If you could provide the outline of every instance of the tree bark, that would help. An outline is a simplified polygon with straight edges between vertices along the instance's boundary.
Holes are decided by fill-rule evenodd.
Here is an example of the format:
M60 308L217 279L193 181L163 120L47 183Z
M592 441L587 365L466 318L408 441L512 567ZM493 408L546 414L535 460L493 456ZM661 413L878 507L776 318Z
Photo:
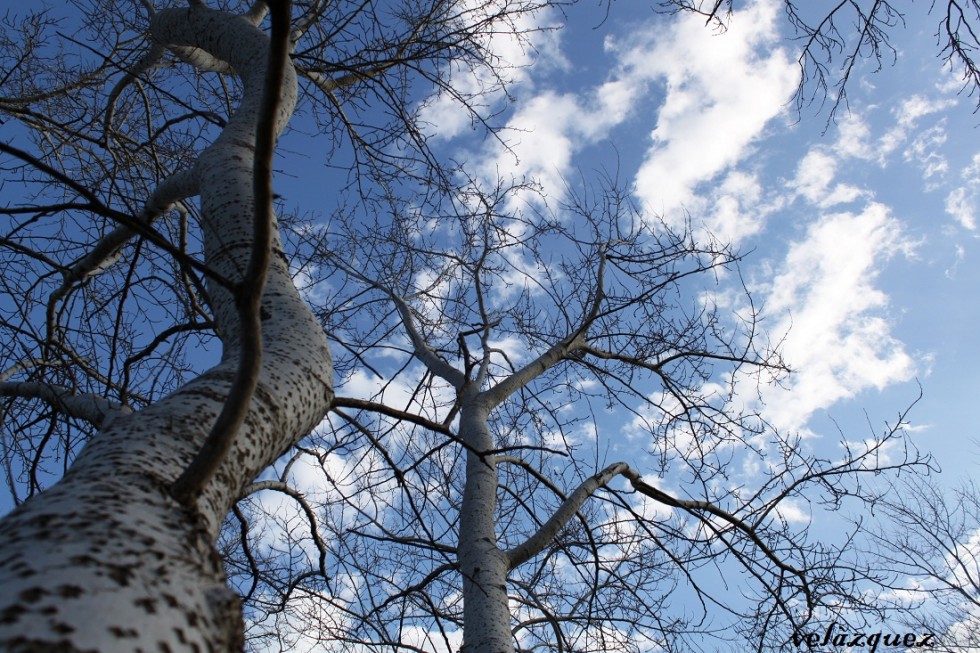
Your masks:
M323 419L332 397L332 364L322 329L293 286L277 237L262 304L264 357L257 388L247 417L227 457L192 509L183 506L171 496L171 485L200 448L221 409L237 368L238 323L234 300L225 288L211 287L212 307L224 349L221 363L161 401L137 413L112 419L84 448L60 483L17 508L0 523L0 651L229 651L243 648L243 628L238 596L226 586L223 568L213 544L223 519L244 487L288 446L311 431ZM252 188L256 125L270 39L245 19L198 6L157 12L151 25L151 38L188 60L222 63L236 71L245 85L242 103L219 138L201 154L192 171L200 197L206 264L227 279L240 280L251 252L255 209ZM279 134L291 115L296 96L295 73L288 69L275 133Z
M510 625L511 620L506 582L509 567L506 555L497 545L496 530L496 497L498 481L493 439L487 425L489 410L480 394L463 400L460 418L460 436L468 447L466 457L466 478L460 514L460 528L457 554L463 583L464 613L464 639L461 653L510 653L514 651Z

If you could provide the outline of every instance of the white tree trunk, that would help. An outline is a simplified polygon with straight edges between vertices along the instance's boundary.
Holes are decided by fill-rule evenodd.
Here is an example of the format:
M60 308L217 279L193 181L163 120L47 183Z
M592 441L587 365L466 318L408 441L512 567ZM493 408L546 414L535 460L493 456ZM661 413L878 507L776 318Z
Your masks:
M498 481L493 439L487 425L488 409L481 395L463 401L460 419L460 435L468 448L466 455L466 478L460 516L460 529L457 553L463 584L464 610L464 638L462 653L513 653L513 648L506 581L509 569L507 555L497 546L496 529L496 497Z
M244 486L284 450L320 422L332 399L332 366L322 329L296 291L282 256L274 255L262 304L264 355L260 381L245 423L225 461L200 498L195 512L182 507L170 494L171 485L200 448L221 408L237 367L237 316L229 292L212 287L212 305L225 352L221 363L165 399L133 415L116 417L88 443L59 484L19 507L0 522L0 651L228 651L242 648L242 618L236 594L226 587L222 566L213 545L222 520ZM218 140L203 152L192 170L200 194L206 263L226 278L238 279L246 267L253 235L252 178L256 124L268 51L269 37L244 19L196 6L157 13L151 27L152 39L179 53L181 58L218 69L229 66L241 77L246 91L241 105ZM288 122L296 97L295 74L288 70L276 133Z

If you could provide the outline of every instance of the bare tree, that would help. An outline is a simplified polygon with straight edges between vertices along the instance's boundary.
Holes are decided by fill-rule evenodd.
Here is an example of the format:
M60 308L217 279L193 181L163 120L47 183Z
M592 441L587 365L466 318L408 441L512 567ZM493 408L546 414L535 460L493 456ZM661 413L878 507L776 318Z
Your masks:
M180 8L105 0L78 0L71 20L31 9L5 16L2 61L3 165L16 197L4 206L1 393L3 465L17 506L0 524L0 647L11 650L228 650L269 640L292 646L297 618L339 646L424 650L462 628L466 651L680 647L686 632L711 631L709 604L737 613L755 646L779 645L817 610L859 599L860 567L791 526L779 508L802 496L834 506L847 497L871 498L861 477L918 462L914 454L889 464L878 460L882 448L899 438L900 425L838 460L815 460L740 403L746 377L779 373L783 366L758 332L754 308L730 322L701 293L700 278L729 273L738 258L723 247L640 220L615 185L552 212L536 207L524 187L484 189L434 160L416 120L420 97L439 87L470 108L475 122L493 117L486 97L504 84L504 69L489 47L494 34L521 36L521 17L548 4L532 0L305 2L189 2ZM315 119L334 163L352 169L349 190L359 200L325 233L296 224L294 245L283 244L270 184L273 147L299 100ZM652 468L608 460L600 445L584 459L581 429L603 442L597 413L622 410L650 444ZM745 614L714 596L697 575L726 559L741 567L758 599ZM335 397L330 337L345 388L367 373L385 380L371 397ZM773 466L758 487L730 483L735 457L755 457ZM303 466L324 471L323 490L294 487ZM686 587L696 607L667 617L676 586ZM461 67L481 70L467 95L451 81ZM295 270L326 283L296 291ZM668 492L644 475L654 471L680 488ZM260 542L277 521L285 542ZM280 458L277 477L256 478ZM291 508L272 511L270 494ZM399 405L388 395L409 389Z
M879 567L879 575L887 580L883 585L890 591L881 598L898 614L895 621L919 632L935 633L934 649L949 652L971 650L980 646L977 629L980 618L980 493L972 481L950 491L935 483L918 479L914 482L897 483L880 506L887 518L878 521L870 534L873 547L868 553Z
M783 647L802 624L867 609L859 582L871 580L868 570L840 546L811 540L806 529L787 520L784 511L797 500L836 509L844 500L878 500L863 478L921 463L914 454L888 462L882 453L900 439L901 424L832 461L815 459L795 440L776 433L750 408L752 388L785 370L761 333L750 301L734 322L707 300L714 276L736 272L737 257L715 242L702 243L638 214L615 184L580 194L551 213L521 184L485 189L462 183L454 202L387 201L377 207L376 220L334 220L334 228L302 230L311 258L324 276L315 285L332 289L323 315L334 338L344 343L337 358L345 386L362 388L362 395L336 397L330 429L309 438L279 473L276 488L301 483L323 508L329 537L325 574L331 583L307 582L308 559L292 574L280 558L236 567L233 581L251 596L256 638L277 638L291 648L311 629L360 650L455 650L461 633L464 652L525 651L685 650L706 635L766 649ZM306 534L304 510L287 517L276 502L252 501L250 526ZM641 461L611 461L609 428L623 429L643 441L650 454ZM255 560L262 535L235 528L226 535L233 558ZM752 600L726 601L716 582L719 571ZM750 486L738 471L746 464L770 470Z
M293 284L273 212L270 182L272 145L289 120L302 91L339 149L352 142L363 175L432 175L410 115L411 80L444 84L447 61L478 68L488 63L488 37L537 5L533 2L300 3L292 16L287 2L158 8L153 2L121 3L105 1L71 3L78 12L66 19L28 6L4 17L2 60L5 142L0 144L6 179L20 181L14 200L4 205L2 381L5 466L20 505L0 522L0 644L4 650L227 650L242 647L242 614L214 546L222 521L259 473L322 420L332 399L333 372L325 332ZM391 109L388 121L367 122L363 99ZM222 349L211 365L187 358L218 349Z

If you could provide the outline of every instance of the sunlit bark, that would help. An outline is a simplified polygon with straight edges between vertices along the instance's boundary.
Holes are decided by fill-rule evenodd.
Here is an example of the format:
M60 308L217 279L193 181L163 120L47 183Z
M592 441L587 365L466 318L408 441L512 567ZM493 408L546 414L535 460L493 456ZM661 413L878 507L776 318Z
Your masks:
M71 77L69 64L48 67L40 15L25 22L20 45L0 44L12 68L5 72L0 110L38 137L31 151L0 142L29 184L49 184L32 205L0 207L3 215L25 217L0 245L25 263L21 287L46 296L2 325L18 342L1 347L0 396L18 400L17 427L27 423L27 500L0 522L0 649L15 651L238 650L244 645L242 609L224 574L247 566L246 603L261 593L271 623L297 603L333 611L317 638L379 649L408 648L421 627L449 641L461 627L464 653L510 653L517 648L566 651L623 650L623 637L637 650L666 649L710 620L695 608L672 621L666 616L674 586L684 582L702 608L714 600L691 571L725 557L754 582L760 600L739 616L754 643L809 616L821 598L832 611L854 597L864 570L781 519L782 501L878 500L857 478L923 463L914 451L889 464L881 452L899 439L902 423L832 462L813 459L794 437L777 434L759 487L733 490L724 482L735 450L752 452L767 425L705 387L749 373L778 376L785 368L757 327L754 307L732 321L689 295L688 280L738 262L728 249L678 233L633 212L627 191L609 186L596 199L572 198L554 214L510 210L529 187L485 191L458 168L436 162L418 113L419 100L439 88L488 128L507 63L493 51L493 39L541 27L520 19L552 3L533 0L430 0L426 2L305 2L289 36L296 48L281 84L277 113L268 133L260 125L271 42L263 24L271 4L260 0L233 16L197 0L160 12L142 0L129 13L90 15L92 22L125 26L102 42L104 61ZM349 165L360 192L322 238L310 228L302 272L343 286L313 314L295 289L273 214L270 244L256 235L272 202L256 191L256 168L271 163L258 138L282 133L297 101L298 74L330 165ZM644 481L640 464L574 460L574 445L551 446L549 429L565 440L581 422L600 429L591 401L638 418L661 473L674 465L683 469L682 493L669 494ZM150 245L170 275L168 291L184 303L138 352L127 352L127 311L131 281L80 291L127 264L131 274ZM313 553L291 550L274 561L284 574L267 573L250 548L246 497L270 489L297 504ZM424 367L408 405L332 396L332 362L323 329L351 354L339 367L349 374L369 368L373 353L400 359L391 386ZM182 362L156 348L183 331L214 333L222 340L222 362L183 384ZM319 462L342 507L358 512L360 531L289 485L289 465L302 458ZM364 485L351 491L329 473L348 447L369 462ZM895 16L888 2L876 2L843 75ZM843 43L832 21L811 35L802 63L826 86L814 49ZM73 300L104 319L93 346L73 347L87 309L68 311ZM222 561L214 543L230 510L241 527L237 547ZM37 467L63 455L68 471L52 488L38 481ZM331 588L330 563L348 571L362 604ZM730 1L666 3L715 19ZM276 480L253 480L291 447L298 452ZM345 427L316 429L331 406ZM80 229L27 229L50 218ZM129 370L153 355L140 382L131 382ZM648 499L671 515L661 521L643 510ZM266 257L264 289L249 262ZM333 331L334 308L355 317ZM561 411L576 398L585 404L570 420ZM63 452L44 438L67 431ZM203 258L187 240L190 231L203 240ZM968 35L954 15L949 38ZM131 49L146 25L150 20L143 51ZM454 230L466 236L448 244L439 238ZM94 433L77 457L72 445ZM454 87L459 71L477 73ZM172 71L172 87L154 76ZM955 61L973 46L948 51ZM214 429L224 410L236 414Z
M167 398L132 415L117 417L88 443L62 481L18 508L0 523L0 649L15 651L96 650L233 650L242 646L242 621L237 595L225 585L223 568L213 546L221 522L248 483L280 453L320 422L331 401L331 360L322 330L294 287L276 236L261 308L264 353L256 390L244 423L213 479L205 485L197 504L186 508L171 496L171 486L202 445L225 400L237 370L239 326L234 298L227 288L211 284L211 304L224 347L222 362ZM255 208L252 187L257 124L270 38L247 20L201 7L158 12L150 26L153 40L169 49L192 47L239 72L244 86L243 101L219 137L194 163L183 198L199 189L206 264L225 280L240 281L252 249ZM295 76L290 68L283 84L276 133L288 122L296 96Z

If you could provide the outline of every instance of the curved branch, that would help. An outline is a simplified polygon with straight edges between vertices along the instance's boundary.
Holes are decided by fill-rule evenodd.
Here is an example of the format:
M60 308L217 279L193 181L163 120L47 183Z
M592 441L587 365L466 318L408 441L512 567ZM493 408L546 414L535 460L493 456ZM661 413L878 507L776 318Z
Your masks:
M82 279L99 273L111 266L119 257L122 247L137 234L136 230L128 226L120 226L101 239L88 254L78 260L64 276L64 283L54 294L59 299L64 296L73 284ZM143 210L134 220L148 227L157 218L161 216L183 200L197 195L199 191L196 170L193 168L175 173L160 183L145 204Z
M247 519L237 504L232 505L232 512L240 524L239 534L242 550L248 564L251 575L251 582L249 590L245 595L242 600L246 603L251 599L257 587L260 575L260 570L248 544L249 526Z
M505 553L509 569L513 569L529 559L541 551L554 540L557 535L578 511L585 502L589 498L600 488L605 486L614 478L619 475L625 475L631 470L626 462L619 462L608 466L593 476L585 480L559 507L552 516L531 536L523 543L511 549Z
M271 480L257 481L244 489L239 498L242 499L257 492L267 490L279 492L287 495L294 499L300 506L310 523L310 534L319 553L318 567L321 573L326 579L326 565L327 547L318 531L316 516L312 508L301 493L284 482Z
M587 337L588 331L600 314L600 310L605 296L604 283L607 258L607 248L612 243L602 243L599 247L599 259L592 299L578 326L568 335L532 361L483 393L493 406L498 405L573 352L587 349Z
M110 140L110 133L115 110L115 103L124 90L141 75L156 68L166 52L166 48L161 44L157 43L151 43L148 50L132 68L126 72L125 76L117 83L108 96L103 124L103 146L108 147Z
M244 278L234 289L240 329L238 369L221 411L201 449L173 485L173 495L185 505L191 504L222 463L249 411L252 397L258 385L262 363L262 323L260 307L268 274L273 237L272 184L272 161L276 139L279 132L278 118L288 60L290 11L290 0L280 0L270 9L272 25L266 74L256 129L255 157L253 171L254 216L253 223L254 235L251 252Z
M744 534L762 551L764 555L780 569L797 576L805 580L805 572L783 562L761 539L754 528L732 514L708 502L678 499L642 481L641 475L627 466L622 475L629 480L633 488L638 492L668 506L680 508L693 514L702 513L707 513L717 517L728 523Z
M427 419L416 414L390 407L384 404L350 397L338 397L333 398L331 410L338 408L353 408L378 413L392 418L409 422L461 442L457 435L445 424Z
M407 334L412 343L415 356L423 363L430 372L445 380L458 390L462 388L466 381L465 375L440 356L428 345L416 326L410 307L404 299L396 294L393 290L373 280L339 260L336 256L330 255L337 265L347 273L366 284L386 294L395 305Z
M86 204L65 204L55 208L72 208L89 211L111 219L123 225L118 231L126 228L132 232L127 239L139 234L171 255L181 264L195 269L224 287L230 287L231 283L226 279L203 263L185 253L171 243L142 219L143 214L136 217L108 207L90 189L25 151L4 142L0 141L0 151L20 159L71 189L87 200ZM173 203L197 194L197 187L182 197L173 197ZM169 186L170 180L184 173L177 173L161 183L161 186ZM152 204L159 207L166 195L153 202L156 191L151 198ZM117 232L113 232L105 238L110 238ZM9 209L3 210L7 213L15 212ZM88 273L83 271L79 279ZM149 201L144 211L151 205Z
M109 420L121 415L131 414L132 410L128 407L112 402L99 395L89 393L77 395L67 387L44 383L43 382L0 382L0 396L39 399L46 402L53 408L71 417L83 419L98 427L106 425Z
M587 500L600 488L606 486L615 476L623 475L636 491L664 505L682 509L693 514L707 513L728 523L749 538L769 560L781 570L799 577L806 584L804 571L784 562L757 534L755 528L732 514L708 502L678 499L644 482L639 474L623 461L608 466L582 483L559 507L548 521L523 543L506 552L509 568L513 569L543 550L556 536Z

